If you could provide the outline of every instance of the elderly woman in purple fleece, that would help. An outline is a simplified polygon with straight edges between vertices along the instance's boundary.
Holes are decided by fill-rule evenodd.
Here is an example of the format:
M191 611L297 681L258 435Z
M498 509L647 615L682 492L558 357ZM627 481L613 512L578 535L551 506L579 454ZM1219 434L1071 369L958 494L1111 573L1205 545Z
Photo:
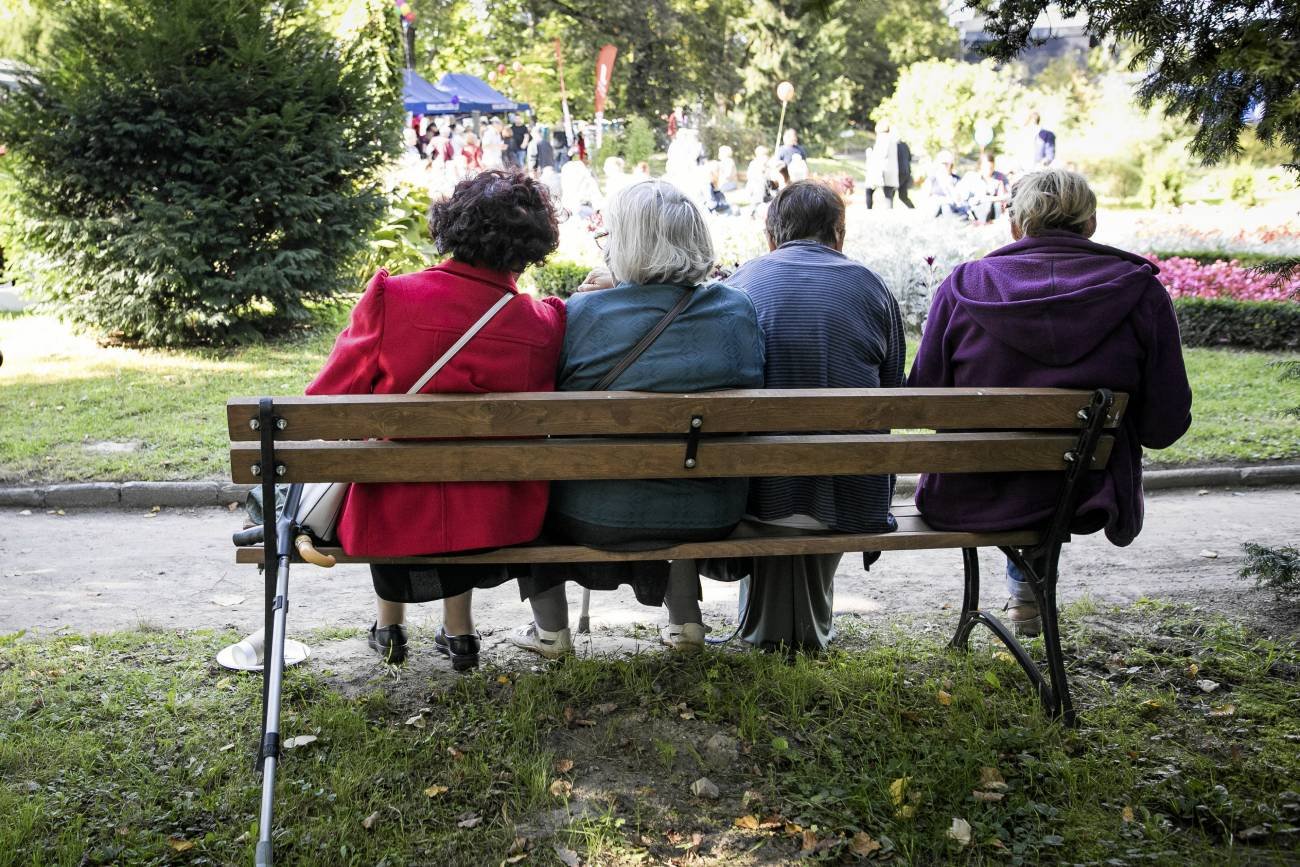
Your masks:
M1183 362L1178 326L1169 296L1156 276L1158 268L1145 258L1089 240L1096 230L1096 200L1085 179L1077 173L1055 169L1029 173L1013 186L1009 211L1013 242L976 261L958 265L937 290L908 384L913 387L1023 387L1107 388L1129 394L1130 401L1106 469L1089 474L1073 532L1088 533L1104 529L1109 540L1120 547L1132 543L1143 523L1142 448L1168 448L1189 428L1192 397ZM1059 479L1049 474L930 474L923 476L916 492L916 504L931 525L942 530L995 531L1039 525L1050 516L1059 493ZM1013 565L1008 563L1009 619L1020 634L1037 635L1041 624L1035 599Z

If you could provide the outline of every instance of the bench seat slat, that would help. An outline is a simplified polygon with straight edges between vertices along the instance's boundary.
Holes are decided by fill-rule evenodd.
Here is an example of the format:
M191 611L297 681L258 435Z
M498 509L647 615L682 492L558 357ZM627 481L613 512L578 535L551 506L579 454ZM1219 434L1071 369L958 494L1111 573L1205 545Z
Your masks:
M684 434L693 415L703 415L707 433L846 431L898 429L1065 429L1079 427L1078 410L1088 405L1091 392L1056 389L892 389L740 390L682 395L629 392L511 393L468 395L409 395L287 396L274 398L276 412L287 424L277 440L532 436L540 431L557 436ZM227 405L229 435L232 441L255 441L259 434L248 424L257 414L258 398L232 398ZM1119 394L1107 426L1114 427L1123 413L1126 396Z
M344 481L349 482L490 481L638 479L723 477L820 476L891 473L1060 471L1065 468L1064 454L1075 447L1076 437L1069 434L1027 433L952 433L905 435L841 435L765 437L703 437L694 470L684 467L684 439L552 439L465 441L291 442L277 445L276 456L285 469L278 482ZM232 476L236 483L257 483L252 467L261 460L256 443L233 443L231 448ZM1107 435L1101 443L1093 466L1104 467L1113 439Z
M344 554L340 548L320 548L321 552L334 555L340 563L378 563L422 565L617 562L687 558L796 555L867 551L909 550L995 546L1020 546L1037 544L1041 537L1037 531L1011 531L992 533L974 533L934 530L917 517L899 517L899 530L886 534L841 534L765 537L683 544L651 551L605 551L574 545L517 546L484 553L402 558L354 558ZM236 563L251 564L263 562L262 546L237 548Z

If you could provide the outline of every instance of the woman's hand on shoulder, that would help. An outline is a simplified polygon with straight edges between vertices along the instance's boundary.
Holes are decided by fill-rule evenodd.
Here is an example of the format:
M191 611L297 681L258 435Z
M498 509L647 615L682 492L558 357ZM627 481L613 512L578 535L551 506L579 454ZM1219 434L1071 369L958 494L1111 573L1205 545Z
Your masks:
M616 285L612 273L605 267L601 266L593 269L588 273L581 284L576 288L574 292L589 292L612 288Z

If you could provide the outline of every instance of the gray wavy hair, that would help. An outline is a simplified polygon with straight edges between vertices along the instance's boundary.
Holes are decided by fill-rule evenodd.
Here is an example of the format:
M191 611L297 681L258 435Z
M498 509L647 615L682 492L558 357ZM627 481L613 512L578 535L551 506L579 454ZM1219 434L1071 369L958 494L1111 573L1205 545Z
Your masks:
M1029 173L1016 181L1011 190L1010 216L1027 236L1039 235L1044 231L1057 230L1083 233L1089 221L1096 213L1096 198L1087 181L1081 174L1063 169L1047 169Z
M619 191L608 203L604 216L608 239L604 255L606 263L616 280L639 284L661 283L691 285L699 284L712 270L716 257L710 233L699 208L672 184L661 180L647 180L632 184Z

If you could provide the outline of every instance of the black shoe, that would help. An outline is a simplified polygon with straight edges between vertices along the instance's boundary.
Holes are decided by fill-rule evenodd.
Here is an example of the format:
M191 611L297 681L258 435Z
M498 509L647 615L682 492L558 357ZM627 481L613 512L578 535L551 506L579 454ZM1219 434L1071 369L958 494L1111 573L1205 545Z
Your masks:
M370 647L377 651L384 662L393 665L399 665L405 662L407 655L407 635L403 625L397 624L382 628L377 628L377 623L370 626L368 643Z
M434 639L435 649L443 655L449 658L455 671L465 671L475 668L479 665L480 635L476 632L472 634L452 636L447 635L444 627L439 627Z

